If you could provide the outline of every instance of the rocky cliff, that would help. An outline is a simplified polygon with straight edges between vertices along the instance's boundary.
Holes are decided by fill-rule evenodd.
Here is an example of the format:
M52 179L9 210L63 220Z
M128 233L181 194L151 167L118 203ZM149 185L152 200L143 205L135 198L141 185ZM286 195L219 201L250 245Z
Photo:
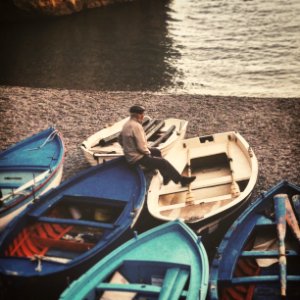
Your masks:
M57 16L65 15L75 13L87 8L92 8L104 6L120 2L133 1L131 0L13 0L14 4L19 8L26 11L32 12L36 12L41 14Z

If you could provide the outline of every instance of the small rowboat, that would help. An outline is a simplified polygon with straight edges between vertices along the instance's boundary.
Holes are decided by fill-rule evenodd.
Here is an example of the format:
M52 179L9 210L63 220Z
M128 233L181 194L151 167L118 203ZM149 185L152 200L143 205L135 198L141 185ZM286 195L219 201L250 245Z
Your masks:
M41 299L45 296L56 299L69 283L84 272L110 251L133 236L133 229L144 204L145 190L145 176L139 167L130 167L123 157L88 169L68 180L55 189L42 196L40 200L31 206L6 227L0 238L0 279L2 292L9 298L15 299L20 296L27 299ZM46 289L48 295L44 294ZM51 282L51 289L48 288Z
M225 132L211 135L192 138L179 141L168 153L165 158L170 161L179 172L184 175L192 175L196 176L196 180L191 183L188 187L180 187L182 186L171 181L168 185L163 185L161 176L159 173L153 176L149 189L147 197L147 204L150 214L157 219L161 221L169 221L179 218L183 220L199 233L204 230L211 232L215 230L221 221L234 213L244 205L249 197L256 183L258 174L258 166L257 159L249 145L239 133L233 132Z
M123 125L127 122L129 118L125 118L109 127L102 129L91 136L81 144L81 149L83 152L86 159L90 165L96 165L105 161L122 156L123 156L123 151L121 146L118 142L118 137L122 129ZM156 147L161 150L164 157L167 153L177 141L184 138L186 132L188 121L172 118L162 120L152 119L146 116L143 122L143 126L146 133L147 139L150 147Z
M50 189L59 185L62 177L64 156L65 150L61 135L55 128L49 128L18 143L12 146L6 150L0 153L0 231L2 231L8 223L31 203L31 202Z
M207 292L209 268L207 254L201 241L188 226L180 221L173 221L154 228L137 236L121 246L107 256L72 284L60 297L61 300L98 299L106 300L127 299L168 299L205 300Z
M299 227L300 219L300 187L284 181L278 184L261 196L232 224L218 248L214 259L212 263L210 281L210 300L225 299L300 299L300 231Z

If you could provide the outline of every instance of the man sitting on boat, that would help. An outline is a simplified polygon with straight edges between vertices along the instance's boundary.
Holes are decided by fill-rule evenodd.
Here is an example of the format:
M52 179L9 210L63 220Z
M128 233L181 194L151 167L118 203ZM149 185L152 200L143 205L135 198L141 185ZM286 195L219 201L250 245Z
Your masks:
M130 118L124 125L119 138L119 142L123 148L126 160L130 165L139 164L151 170L158 169L163 177L163 184L166 185L172 180L176 183L181 183L182 186L186 186L195 180L196 176L189 177L183 176L172 166L168 160L162 158L160 150L156 148L149 148L148 145L145 132L142 126L142 122L144 117L145 108L139 105L135 105L129 108Z

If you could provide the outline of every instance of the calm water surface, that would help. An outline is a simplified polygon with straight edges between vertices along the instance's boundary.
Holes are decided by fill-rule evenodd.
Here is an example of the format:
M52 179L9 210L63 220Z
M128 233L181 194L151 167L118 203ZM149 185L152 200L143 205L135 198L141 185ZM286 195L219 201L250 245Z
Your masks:
M143 91L197 94L248 96L267 97L300 97L300 1L296 0L251 1L233 0L229 1L221 0L175 0L171 1L157 0L140 0L91 10L65 17L33 20L25 20L0 24L1 45L0 50L0 85L13 85L77 89L91 89L109 91Z

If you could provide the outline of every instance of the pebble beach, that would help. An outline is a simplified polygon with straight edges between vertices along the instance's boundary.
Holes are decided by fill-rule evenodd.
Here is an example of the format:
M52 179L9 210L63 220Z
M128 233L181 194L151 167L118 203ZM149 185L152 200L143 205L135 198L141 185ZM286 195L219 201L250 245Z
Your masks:
M194 95L179 95L138 92L111 92L56 89L48 89L0 86L0 108L1 114L0 133L1 131L0 146L1 151L15 143L50 126L54 126L63 134L66 150L63 180L65 180L88 166L82 153L80 147L81 142L95 132L127 116L129 107L134 104L141 104L146 107L148 115L154 118L168 118L173 117L185 119L189 121L186 137L190 137L228 131L237 131L248 141L258 159L259 167L259 177L253 194L253 198L282 180L287 180L296 184L300 184L300 98L288 98L284 99L233 97Z

